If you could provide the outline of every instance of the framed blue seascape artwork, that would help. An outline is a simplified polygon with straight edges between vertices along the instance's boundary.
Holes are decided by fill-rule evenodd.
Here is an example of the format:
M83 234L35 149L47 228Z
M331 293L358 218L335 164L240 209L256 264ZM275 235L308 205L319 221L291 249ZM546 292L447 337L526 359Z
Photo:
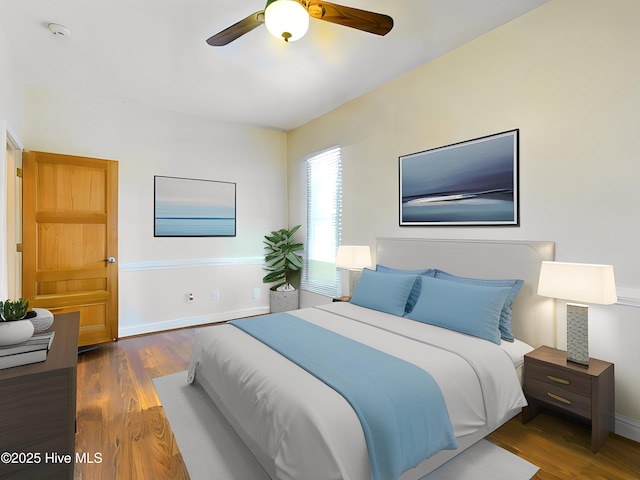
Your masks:
M154 237L193 237L216 236L232 237L236 236L236 184L228 182L161 176L154 176Z
M399 157L399 210L400 226L519 226L518 164L519 142L519 129L508 131L407 155Z

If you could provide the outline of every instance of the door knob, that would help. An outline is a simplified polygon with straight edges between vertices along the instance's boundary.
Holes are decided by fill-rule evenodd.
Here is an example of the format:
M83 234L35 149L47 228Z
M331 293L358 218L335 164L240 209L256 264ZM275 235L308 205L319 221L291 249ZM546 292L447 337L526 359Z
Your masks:
M109 263L115 263L116 261L115 257L111 256L109 257L105 260L103 260Z

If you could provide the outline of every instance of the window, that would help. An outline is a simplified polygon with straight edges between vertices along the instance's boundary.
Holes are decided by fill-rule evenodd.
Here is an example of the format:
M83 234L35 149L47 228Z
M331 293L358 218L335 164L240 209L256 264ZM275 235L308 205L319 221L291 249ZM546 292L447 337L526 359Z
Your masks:
M336 253L341 240L342 200L342 181L341 152L339 147L322 152L312 157L307 160L307 228L305 264L302 279L302 288L315 293L333 297L338 296L341 290L339 273L335 266Z

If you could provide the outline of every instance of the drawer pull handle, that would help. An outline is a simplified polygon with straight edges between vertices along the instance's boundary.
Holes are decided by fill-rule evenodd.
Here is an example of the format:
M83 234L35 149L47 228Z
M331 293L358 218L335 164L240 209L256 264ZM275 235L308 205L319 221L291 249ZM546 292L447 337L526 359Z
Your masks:
M563 403L568 404L566 405L571 405L571 401L562 397L557 395L550 392L547 392L547 395L552 398Z
M570 381L565 379L564 379L549 375L547 375L547 378L552 381L563 384L568 385L570 384Z

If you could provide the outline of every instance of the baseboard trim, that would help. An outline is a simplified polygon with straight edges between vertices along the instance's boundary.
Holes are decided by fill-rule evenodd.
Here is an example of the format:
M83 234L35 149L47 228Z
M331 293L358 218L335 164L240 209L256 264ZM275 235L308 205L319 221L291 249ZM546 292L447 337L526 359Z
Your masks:
M640 420L635 419L627 417L620 415L615 415L615 434L628 438L637 442L640 442Z
M177 319L160 322L149 323L128 327L123 327L119 328L119 338L123 338L138 335L153 333L170 330L204 325L212 323L222 322L238 318L241 318L269 313L269 306L217 313Z

